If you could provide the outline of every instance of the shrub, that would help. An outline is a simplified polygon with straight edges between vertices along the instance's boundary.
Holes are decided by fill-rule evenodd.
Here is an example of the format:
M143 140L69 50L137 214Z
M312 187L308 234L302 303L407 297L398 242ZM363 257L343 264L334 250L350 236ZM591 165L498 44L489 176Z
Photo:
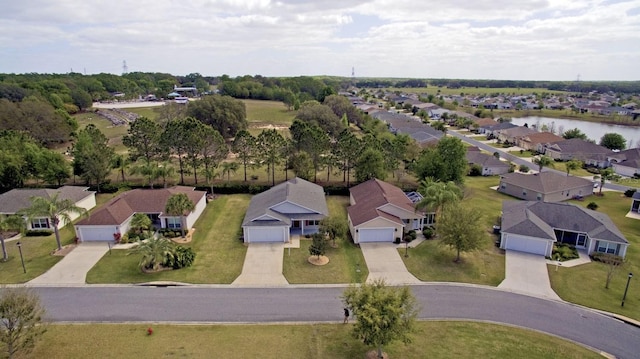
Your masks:
M434 232L432 228L425 228L422 232L425 238L425 239L429 239L433 238Z
M41 229L37 230L29 230L25 232L25 236L30 237L49 236L53 234L53 231L51 230L46 230Z
M590 202L587 206L588 209L596 211L598 207L598 204L595 202Z
M191 247L176 246L172 255L168 255L167 259L163 265L166 267L170 267L174 269L178 269L192 266L196 256L196 254Z
M415 240L417 238L417 234L415 230L411 230L407 233L410 237L411 235L412 240Z
M481 176L482 174L482 168L481 166L477 164L474 164L470 166L469 176Z
M562 261L579 258L579 256L575 247L575 246L563 243L557 243L554 247L552 254L552 259Z
M592 260L605 263L610 263L617 262L618 265L623 263L624 261L625 260L621 257L613 254L598 252L590 254L590 257Z
M526 173L529 172L530 168L528 166L524 165L520 165L519 167L519 171L522 172Z
M627 197L631 197L636 193L637 189L633 188L634 189L627 189L624 193L625 196Z
M120 239L120 243L123 244L125 244L130 243L130 239L128 233L125 233Z
M413 240L413 237L410 235L408 234L404 236L403 239L404 242L409 243Z

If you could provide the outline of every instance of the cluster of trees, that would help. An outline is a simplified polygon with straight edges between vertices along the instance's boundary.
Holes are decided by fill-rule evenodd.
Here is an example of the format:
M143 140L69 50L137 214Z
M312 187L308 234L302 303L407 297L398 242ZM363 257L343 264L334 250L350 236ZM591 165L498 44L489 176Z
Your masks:
M28 133L41 144L49 146L58 143L62 143L69 140L77 128L77 122L63 109L57 109L48 102L40 97L34 96L29 96L18 102L13 102L5 98L0 98L0 130L5 130L23 131Z

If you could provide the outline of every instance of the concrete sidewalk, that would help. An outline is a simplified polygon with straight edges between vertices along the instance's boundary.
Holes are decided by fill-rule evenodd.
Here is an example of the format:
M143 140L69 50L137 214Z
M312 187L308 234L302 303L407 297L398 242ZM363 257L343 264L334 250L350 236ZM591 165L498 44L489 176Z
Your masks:
M249 243L241 275L236 278L232 285L241 286L264 286L264 287L289 285L282 272L283 268L283 258L285 243Z
M515 251L507 250L505 254L505 278L498 288L524 294L560 301L562 300L551 288L547 267L547 262L544 256Z
M60 261L46 272L40 276L28 282L27 285L41 286L42 285L81 285L86 283L86 273L109 251L108 242L86 242L80 244L69 253Z
M400 256L397 245L393 243L361 243L360 247L369 270L369 275L366 281L370 282L376 279L384 279L387 284L392 285L404 285L417 284L422 283L416 277L409 273Z

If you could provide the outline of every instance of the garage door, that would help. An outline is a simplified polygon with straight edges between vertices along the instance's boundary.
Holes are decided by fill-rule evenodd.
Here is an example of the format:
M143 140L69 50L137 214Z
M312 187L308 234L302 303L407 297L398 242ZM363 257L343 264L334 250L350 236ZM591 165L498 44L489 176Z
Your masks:
M95 241L114 241L114 230L112 227L108 228L98 228L82 227L78 227L78 233L77 234L80 240L84 242Z
M374 242L394 242L394 228L381 228L379 229L359 229L359 243Z
M543 256L547 254L547 246L549 243L548 241L525 238L520 237L511 235L507 235L505 239L506 242L503 248L506 249L518 251L535 254L543 255Z
M260 228L248 228L248 236L245 235L245 239L248 243L265 242L284 242L284 234L285 228L281 227L262 227Z

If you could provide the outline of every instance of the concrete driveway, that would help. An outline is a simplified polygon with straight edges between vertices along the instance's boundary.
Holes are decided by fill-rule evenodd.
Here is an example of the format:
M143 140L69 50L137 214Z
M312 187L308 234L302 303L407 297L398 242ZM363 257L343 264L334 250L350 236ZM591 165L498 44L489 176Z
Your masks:
M552 290L548 274L546 259L542 256L517 251L507 250L505 254L505 278L498 288L528 295L561 301L561 298Z
M283 259L285 243L249 243L241 275L231 285L244 286L265 286L263 287L289 285L282 273L283 265Z
M392 285L405 285L422 283L418 279L408 272L403 262L397 249L397 245L392 243L361 243L360 247L363 254L369 270L368 282L378 279L384 279L387 284Z
M109 250L107 242L86 242L80 244L70 252L60 261L42 275L28 282L27 285L82 285L86 283L86 274Z

